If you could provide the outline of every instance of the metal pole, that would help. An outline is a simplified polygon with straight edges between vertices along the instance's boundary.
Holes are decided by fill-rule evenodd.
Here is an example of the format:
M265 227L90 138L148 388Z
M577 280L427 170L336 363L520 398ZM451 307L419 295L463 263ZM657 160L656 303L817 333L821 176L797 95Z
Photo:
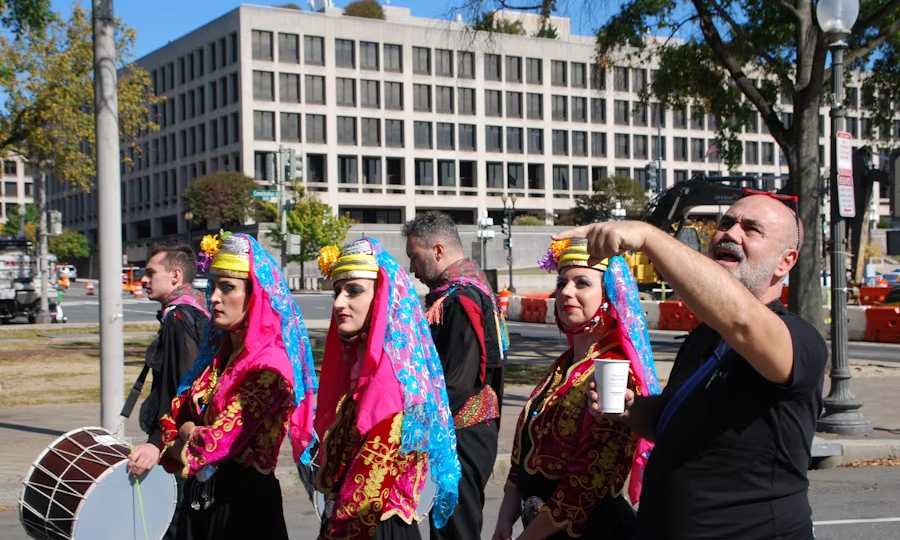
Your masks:
M116 56L114 34L115 30L113 0L93 0L96 146L98 214L98 233L100 260L100 337L101 373L101 421L103 428L116 430L123 403L124 366L122 300L120 283L122 263L122 248L120 196L118 111Z
M509 233L508 248L509 283L509 292L515 292L515 289L513 285L513 245L512 232L513 220L515 215L514 208L515 200L510 199L511 206L508 210L509 222L508 229Z
M279 211L281 218L280 228L281 246L281 262L282 272L286 280L288 275L287 268L287 221L286 188L286 177L283 173L282 167L284 162L283 155L284 148L280 148L276 158L275 170L276 180L279 186Z
M818 422L818 431L851 435L863 435L872 431L871 423L858 410L863 402L853 394L850 388L851 374L848 363L846 264L846 221L840 214L838 197L837 142L837 133L842 130L845 112L843 108L843 55L847 44L842 40L831 45L832 65L832 85L833 91L831 112L831 158L830 167L832 256L831 261L831 294L832 298L831 353L832 365L830 374L831 386L829 394L825 399L825 412Z
M657 133L657 140L658 144L657 155L657 193L661 193L663 191L664 183L661 164L662 156L662 148L663 144L661 134L661 128L664 112L660 103L659 108L659 115L657 125L658 132Z
M45 324L51 322L49 311L49 272L48 249L48 240L47 229L48 221L46 207L46 173L41 169L38 173L38 183L37 190L38 200L39 222L36 231L36 239L38 243L40 282L40 292L39 313L34 318L35 322Z

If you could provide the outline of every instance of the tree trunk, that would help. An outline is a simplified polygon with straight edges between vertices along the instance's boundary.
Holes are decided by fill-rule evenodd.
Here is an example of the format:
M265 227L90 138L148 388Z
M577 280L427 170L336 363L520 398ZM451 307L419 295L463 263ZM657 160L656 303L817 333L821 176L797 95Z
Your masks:
M804 238L797 263L790 273L789 306L791 310L812 324L824 337L827 333L822 308L824 301L821 276L822 264L822 197L824 181L820 174L818 154L818 99L802 105L795 102L794 121L800 124L792 126L788 140L782 149L788 162L793 193L799 197L800 218L805 230Z
M305 283L305 275L304 271L305 261L305 257L301 256L299 264L300 270L300 290L306 290Z
M40 310L41 314L40 318L43 319L49 314L49 282L50 276L49 272L48 243L48 222L46 204L46 174L43 170L39 170L36 177L37 181L36 191L38 196L39 226L37 232L36 239L39 244L40 291ZM49 322L44 319L39 322Z

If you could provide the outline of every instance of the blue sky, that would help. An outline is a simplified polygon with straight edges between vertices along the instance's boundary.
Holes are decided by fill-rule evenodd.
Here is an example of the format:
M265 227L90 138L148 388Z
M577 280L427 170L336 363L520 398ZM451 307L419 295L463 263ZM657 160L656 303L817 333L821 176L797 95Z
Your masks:
M117 17L122 18L126 24L137 30L136 59L180 37L244 3L267 5L283 4L287 0L247 2L228 0L156 0L152 2L144 0L117 0L114 5ZM452 7L459 4L462 0L391 0L390 5L410 8L414 16L438 18L444 18ZM610 0L592 3L599 7L597 11L588 15L579 12L571 29L577 34L590 34L619 2ZM52 0L53 10L68 14L73 4L72 0ZM335 0L335 5L341 7L347 4L350 0ZM77 0L81 4L90 9L91 0ZM294 0L295 3L305 8L308 0ZM581 1L576 0L570 3L577 7L583 5ZM564 10L559 14L564 16L567 2L562 2Z

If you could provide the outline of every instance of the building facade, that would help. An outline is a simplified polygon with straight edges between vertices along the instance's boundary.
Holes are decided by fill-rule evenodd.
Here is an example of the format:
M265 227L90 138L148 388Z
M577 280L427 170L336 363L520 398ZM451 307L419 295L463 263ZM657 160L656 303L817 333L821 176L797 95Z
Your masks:
M0 192L0 223L5 223L9 220L20 220L19 208L34 202L33 193L33 175L31 170L21 159L14 155L11 155L2 160L2 192Z
M363 223L398 224L430 208L449 212L460 224L470 224L486 212L499 220L505 195L516 195L516 212L552 219L571 210L578 195L591 194L593 179L620 174L640 180L648 191L660 188L647 181L645 165L660 159L662 189L699 173L724 174L715 143L715 118L700 109L668 110L640 105L640 94L652 80L654 65L593 67L594 45L592 38L570 35L568 19L553 19L560 39L543 39L526 36L473 34L464 23L412 17L408 9L385 5L386 21L343 16L342 9L327 8L319 13L244 5L138 60L151 75L155 92L166 100L150 111L161 129L143 136L132 167L122 169L123 239L129 247L145 246L161 238L183 235L188 231L180 195L193 179L218 170L240 171L268 186L267 155L289 147L303 155L303 185L337 210ZM96 243L97 211L94 195L77 193L51 180L50 207L62 211L65 226L84 232ZM772 175L787 174L775 143L759 118L744 136L743 174ZM864 136L867 124L850 104L848 130ZM827 111L823 106L820 125L822 163L828 162ZM771 180L766 187L780 187L781 181Z

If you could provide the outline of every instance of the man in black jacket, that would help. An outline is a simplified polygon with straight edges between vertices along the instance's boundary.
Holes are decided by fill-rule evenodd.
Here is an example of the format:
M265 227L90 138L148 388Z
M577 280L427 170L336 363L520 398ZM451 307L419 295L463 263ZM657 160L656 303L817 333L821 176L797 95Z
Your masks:
M195 254L187 245L154 246L141 282L148 298L162 304L157 316L161 324L158 336L149 346L145 356L145 364L152 372L151 392L142 404L140 411L140 426L148 435L148 442L134 448L129 459L129 466L133 475L138 476L150 470L158 462L162 448L160 419L170 411L171 403L184 376L190 370L204 340L209 317L205 294L192 288L192 284L195 274ZM178 517L177 509L166 538L174 538ZM179 500L182 481L178 481Z
M403 235L407 237L407 254L410 259L410 272L431 288L426 298L427 318L431 326L432 334L443 367L450 407L456 428L457 446L462 475L459 485L459 504L444 528L438 530L431 524L431 538L435 540L455 539L468 540L480 538L483 520L484 488L491 475L497 452L501 401L503 394L503 331L491 288L478 265L465 257L456 226L448 215L437 212L426 212L404 225Z

